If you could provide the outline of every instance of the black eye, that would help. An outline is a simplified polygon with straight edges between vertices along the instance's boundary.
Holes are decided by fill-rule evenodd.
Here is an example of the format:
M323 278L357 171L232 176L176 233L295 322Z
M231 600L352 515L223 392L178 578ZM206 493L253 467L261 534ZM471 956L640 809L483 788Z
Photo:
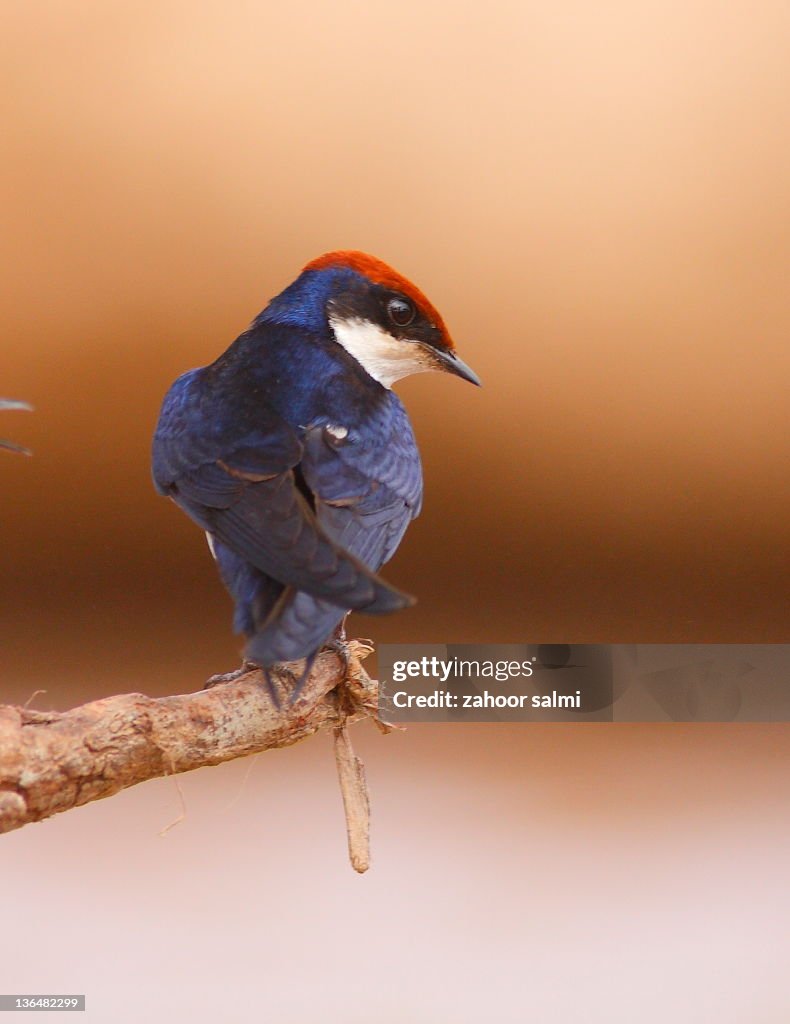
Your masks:
M411 302L403 298L397 297L392 297L387 304L387 312L390 319L394 324L400 327L406 327L414 320L416 313L415 308Z

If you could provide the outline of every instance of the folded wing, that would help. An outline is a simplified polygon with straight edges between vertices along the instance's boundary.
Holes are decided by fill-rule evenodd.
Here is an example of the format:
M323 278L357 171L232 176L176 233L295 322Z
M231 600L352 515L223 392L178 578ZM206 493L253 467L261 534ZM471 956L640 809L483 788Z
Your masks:
M223 409L215 405L199 369L177 380L166 398L154 440L153 463L154 478L159 492L171 496L201 527L262 572L293 588L342 607L380 613L408 606L412 600L381 581L363 564L364 556L345 551L342 542L328 532L301 489L297 477L304 452L302 444L293 429L253 393L246 408L233 408L232 423L223 423Z

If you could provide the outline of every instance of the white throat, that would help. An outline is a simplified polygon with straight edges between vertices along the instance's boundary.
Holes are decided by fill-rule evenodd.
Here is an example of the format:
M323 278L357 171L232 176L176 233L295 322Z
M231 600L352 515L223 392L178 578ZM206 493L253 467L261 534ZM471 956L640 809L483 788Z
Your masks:
M354 357L367 373L387 389L398 380L408 375L433 369L433 362L420 343L404 340L398 340L378 325L360 318L344 319L330 317L329 321L336 340Z

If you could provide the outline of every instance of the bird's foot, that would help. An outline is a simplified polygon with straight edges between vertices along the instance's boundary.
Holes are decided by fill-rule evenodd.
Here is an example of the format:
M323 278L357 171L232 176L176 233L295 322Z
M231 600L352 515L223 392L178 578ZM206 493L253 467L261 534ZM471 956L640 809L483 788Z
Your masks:
M254 673L262 675L266 690L275 707L279 712L282 708L282 702L270 669L244 659L241 666L237 669L230 672L213 675L204 683L203 690L227 683L235 682L247 675Z
M339 657L343 671L343 682L346 682L352 674L353 667L352 662L352 654L345 636L345 631L341 625L336 632L334 636L327 641L323 646L322 650L328 650L334 653Z
M341 625L333 636L322 646L322 651L330 651L336 654L340 659L343 672L342 683L353 691L357 690L362 694L367 693L367 687L362 680L367 678L361 668L361 661L375 650L373 640L363 639L346 640L345 631Z
M338 710L342 719L351 717L361 712L372 718L377 727L385 734L391 731L394 727L380 718L378 708L378 693L377 684L370 679L361 667L361 661L375 650L372 640L357 639L353 640L341 639L335 636L324 644L322 650L334 652L340 659L344 676L334 689L337 696Z
M208 689L224 683L235 682L243 676L258 668L250 662L244 660L239 668L230 672L212 675L204 684L203 689Z

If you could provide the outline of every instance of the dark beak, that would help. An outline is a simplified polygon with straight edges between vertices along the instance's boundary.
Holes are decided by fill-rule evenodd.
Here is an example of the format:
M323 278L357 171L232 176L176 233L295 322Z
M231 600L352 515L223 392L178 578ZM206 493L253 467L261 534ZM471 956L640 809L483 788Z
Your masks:
M433 349L437 359L437 369L454 374L465 380L478 386L482 386L481 380L473 370L451 350L447 350Z

